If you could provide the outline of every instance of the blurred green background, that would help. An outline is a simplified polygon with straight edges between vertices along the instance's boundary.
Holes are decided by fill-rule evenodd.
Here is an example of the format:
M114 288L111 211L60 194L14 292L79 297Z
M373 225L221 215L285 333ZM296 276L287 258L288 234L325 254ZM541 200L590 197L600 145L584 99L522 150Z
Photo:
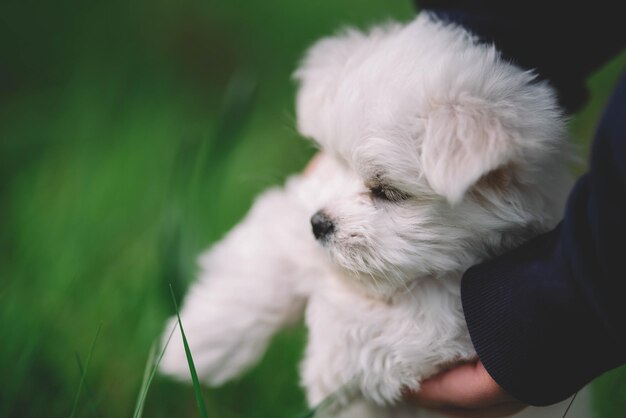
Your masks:
M106 2L7 0L0 2L0 376L0 417L70 417L81 375L76 355L84 364L100 322L103 326L94 350L76 415L80 417L131 417L135 406L150 345L161 332L164 319L174 313L168 286L171 282L180 299L194 275L196 254L221 236L244 215L255 194L304 166L314 149L295 132L293 105L294 85L289 76L308 44L346 24L364 26L390 18L407 20L415 13L409 1L362 0L226 1L110 0ZM242 379L218 389L204 389L210 417L297 417L305 408L297 377L297 365L305 339L302 327L279 334L262 363ZM192 387L157 376L149 391L144 417L198 417ZM572 121L573 136L583 155L602 104L626 60L624 54L592 78L593 102ZM626 373L617 370L595 384L595 406L602 417L621 417L626 407Z

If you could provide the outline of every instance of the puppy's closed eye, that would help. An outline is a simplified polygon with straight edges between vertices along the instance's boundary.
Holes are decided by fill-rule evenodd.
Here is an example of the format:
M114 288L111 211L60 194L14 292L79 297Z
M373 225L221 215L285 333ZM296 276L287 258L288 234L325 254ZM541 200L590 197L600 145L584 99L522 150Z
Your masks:
M369 192L372 197L376 199L389 201L394 202L405 200L409 197L407 194L399 190L389 186L381 184L369 187Z

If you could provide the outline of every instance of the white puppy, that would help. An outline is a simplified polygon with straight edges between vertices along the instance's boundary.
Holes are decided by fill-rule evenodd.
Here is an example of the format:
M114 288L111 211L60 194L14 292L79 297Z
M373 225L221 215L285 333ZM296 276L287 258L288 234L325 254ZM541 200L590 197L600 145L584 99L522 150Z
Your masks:
M302 382L312 407L340 388L362 400L353 416L397 416L403 388L418 388L421 381L451 362L473 358L475 354L465 325L460 300L460 277L467 268L516 246L559 222L570 181L566 167L565 124L551 88L532 74L502 60L494 48L479 43L462 28L439 22L424 13L408 24L389 24L363 33L352 29L322 40L312 47L295 75L300 84L297 100L298 125L301 133L316 141L324 152L311 174L292 177L283 188L272 189L259 197L245 220L201 258L202 274L185 299L181 315L200 378L215 386L239 375L259 359L276 330L305 316L310 336L302 369ZM163 372L184 378L189 375L180 336L175 336L160 365Z

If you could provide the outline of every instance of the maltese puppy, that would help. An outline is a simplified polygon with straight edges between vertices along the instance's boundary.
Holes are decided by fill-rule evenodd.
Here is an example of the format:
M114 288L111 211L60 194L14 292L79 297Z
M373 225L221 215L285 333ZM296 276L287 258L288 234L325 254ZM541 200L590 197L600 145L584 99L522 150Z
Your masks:
M460 297L460 279L466 268L504 252L557 225L569 190L565 120L550 86L530 73L502 60L493 46L482 44L463 28L444 23L423 12L409 24L386 24L366 33L350 29L314 44L294 75L298 82L297 115L299 132L315 141L323 150L311 172L291 177L284 187L270 189L259 197L244 220L200 258L202 272L185 299L180 313L200 379L211 385L219 385L243 373L260 358L274 333L304 316L309 335L301 373L309 404L314 407L333 394L340 394L348 416L369 417L414 416L416 408L402 410L402 392L407 389L418 389L421 381L454 362L476 358L464 320ZM179 334L167 348L160 367L164 373L184 378L190 376Z

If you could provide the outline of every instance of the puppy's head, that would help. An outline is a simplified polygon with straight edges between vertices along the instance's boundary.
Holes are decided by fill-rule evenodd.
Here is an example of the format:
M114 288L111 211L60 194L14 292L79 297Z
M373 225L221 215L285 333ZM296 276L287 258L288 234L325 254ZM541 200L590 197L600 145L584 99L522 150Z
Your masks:
M565 166L564 121L551 88L545 83L536 81L533 75L501 60L494 48L480 44L462 28L443 24L423 14L407 25L393 24L364 33L353 30L322 40L311 48L295 76L300 85L297 100L298 127L301 132L319 144L323 150L349 169L358 180L336 200L321 208L312 218L313 231L336 263L361 281L377 289L398 287L415 278L462 271L478 261L503 251L558 222L568 187L568 178Z

